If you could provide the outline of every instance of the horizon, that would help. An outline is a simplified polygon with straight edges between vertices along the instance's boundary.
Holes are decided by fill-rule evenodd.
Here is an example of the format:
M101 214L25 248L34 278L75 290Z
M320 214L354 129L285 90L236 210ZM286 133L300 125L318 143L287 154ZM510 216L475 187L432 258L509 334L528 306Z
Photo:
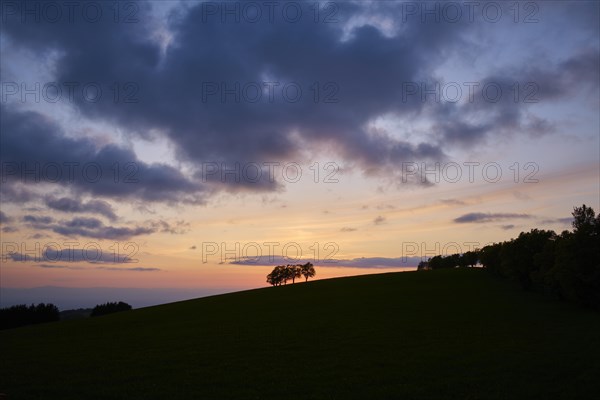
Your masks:
M61 3L49 8L39 1L2 3L0 10L0 71L0 307L43 301L44 296L69 308L92 307L99 302L127 300L136 308L191 298L269 286L265 277L275 265L312 262L316 269L315 279L412 270L432 256L462 253L512 238L531 229L571 230L573 208L586 204L600 213L600 4L592 1L450 3L397 1L243 3L175 1L87 2L95 6L70 9Z

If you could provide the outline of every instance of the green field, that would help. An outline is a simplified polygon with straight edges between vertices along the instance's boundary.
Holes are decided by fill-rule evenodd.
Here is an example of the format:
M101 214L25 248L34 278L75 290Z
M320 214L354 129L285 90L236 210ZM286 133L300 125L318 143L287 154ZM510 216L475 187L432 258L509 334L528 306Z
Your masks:
M97 318L40 325L0 332L0 391L9 399L408 399L560 399L598 398L600 391L600 314L522 291L508 281L499 280L478 269L393 273L334 279L240 292L130 311Z

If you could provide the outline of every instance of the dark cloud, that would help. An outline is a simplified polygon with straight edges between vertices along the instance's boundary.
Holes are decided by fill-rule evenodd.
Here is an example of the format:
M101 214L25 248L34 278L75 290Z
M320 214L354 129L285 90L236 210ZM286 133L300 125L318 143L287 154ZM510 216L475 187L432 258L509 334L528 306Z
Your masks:
M43 251L42 255L42 259L46 261L59 262L77 262L100 263L130 263L137 262L137 260L125 255L114 252L103 251L101 247L97 244L93 245L90 243L87 247L83 248L61 249L48 248Z
M386 218L382 216L377 216L373 221L373 222L375 225L379 225L383 224L386 220Z
M456 199L439 199L440 203L447 205L456 206L466 205L466 203L464 201Z
M53 232L66 236L73 236L93 238L98 239L125 240L137 236L155 233L156 229L152 227L143 226L125 227L106 226L102 221L94 218L75 218L69 221L64 221L51 227Z
M542 135L555 129L551 121L529 114L529 105L504 94L500 101L489 101L479 89L471 103L423 102L419 96L406 96L406 83L436 82L436 69L455 53L473 46L468 39L479 32L466 17L456 21L413 18L398 23L397 31L383 32L373 21L402 16L402 2L338 2L337 23L315 23L308 17L292 24L279 17L272 23L267 17L256 23L223 23L218 15L207 19L201 3L187 4L170 15L167 28L173 38L167 47L156 39L157 22L150 11L154 2L138 2L138 23L124 24L103 19L97 23L22 23L17 15L2 24L3 39L39 55L41 62L50 54L57 55L53 70L56 82L103 83L108 94L95 103L84 98L82 89L74 91L73 106L84 116L92 120L114 124L128 133L151 140L154 135L166 135L175 148L179 161L192 165L192 176L185 176L178 170L167 165L142 163L131 150L110 144L98 147L88 140L66 138L55 124L36 113L18 113L3 107L1 161L18 162L94 162L107 169L115 163L135 163L138 183L115 184L108 173L94 184L78 179L73 186L75 194L169 202L200 202L214 190L281 191L282 180L271 180L264 162L299 161L324 149L352 163L366 174L402 179L398 172L403 161L445 160L448 150L476 144L493 135L523 133ZM515 82L534 82L539 88L537 95L541 100L564 98L579 88L598 88L598 49L590 49L543 68L520 67L490 74L478 82L480 88L492 83L508 94ZM370 127L370 123L385 115L431 122L431 133L405 140L391 132ZM134 84L135 102L115 101L107 86L117 82ZM29 195L14 183L3 189L3 198L15 199ZM281 91L292 83L302 90L302 97L292 103ZM257 87L272 92L253 102L243 96ZM258 164L259 179L254 180L242 172L245 165ZM242 168L235 178L226 173L239 164ZM112 4L100 3L111 16ZM307 3L301 3L306 15L312 15ZM349 28L349 21L365 21ZM431 185L418 179L408 183ZM584 12L574 17L590 19Z
M559 218L553 219L546 219L541 221L542 224L550 224L571 225L573 221L574 220L572 216L570 217Z
M1 211L0 212L0 224L2 224L9 223L13 221L13 218Z
M141 272L162 271L158 268L140 267L125 268L115 267L108 267L101 266L93 269L112 271L130 271ZM35 266L40 268L53 269L60 269L79 270L83 270L87 268L85 268L76 266L72 266L56 264L36 264Z
M45 227L54 222L54 218L47 216L23 215L25 216L22 217L22 221L31 225L37 228L38 227Z
M10 182L4 179L5 169L6 167L3 162L1 148L0 151L0 179L2 179L2 184L0 187L0 201L3 203L26 203L36 198L35 193L25 187L24 183L14 182ZM3 143L2 135L4 137L4 131L0 136L0 143ZM0 115L2 115L2 106L0 103ZM1 128L1 120L0 122L0 130Z
M28 261L32 259L33 259L30 255L12 251L2 255L3 259L3 261L9 259L16 262L21 262Z
M28 237L30 239L42 239L50 237L48 236L50 235L40 233L36 233Z
M103 251L99 244L92 243L88 243L85 248L76 248L58 249L50 247L36 248L29 253L9 252L2 256L7 259L18 262L32 261L45 263L39 266L46 268L64 268L59 264L54 263L75 262L83 262L95 264L112 264L135 263L137 260L126 255L113 252ZM67 268L75 269L73 266Z
M70 266L58 264L53 264L49 263L51 264L36 264L35 266L40 268L51 269L63 269L78 270L82 270L83 268L82 267L74 266Z
M113 221L117 219L117 216L112 207L108 202L100 200L92 200L84 202L76 198L68 198L66 197L58 198L50 196L45 198L45 203L49 208L63 212L74 213L89 213L102 215Z
M501 229L506 230L510 230L516 227L515 226L514 224L509 224L507 225L503 225L502 224Z
M363 13L369 7L356 3L339 3L338 24L314 23L311 18L303 18L297 23L290 23L280 18L273 22L225 24L217 17L201 23L203 10L200 4L190 5L187 13L181 11L169 21L174 40L163 54L151 31L155 22L147 11L150 5L140 5L139 24L115 24L102 21L96 25L59 23L22 24L12 19L3 25L3 31L12 42L46 55L52 49L60 54L55 70L57 82L135 82L139 90L136 103L116 103L109 95L92 104L76 91L74 103L84 115L90 118L115 123L146 138L150 130L162 129L176 146L180 158L195 165L199 171L204 163L216 163L230 168L237 162L278 162L302 158L301 150L307 147L317 149L326 143L341 156L351 160L366 171L383 173L386 168L394 168L402 160L438 159L445 156L443 149L435 143L402 141L384 132L374 134L367 127L368 122L384 114L404 114L419 110L423 106L417 101L402 101L402 83L429 74L442 59L448 47L459 46L466 24L408 21L399 35L387 36L370 24L355 27L344 39L344 24ZM265 95L258 102L236 101L235 96L225 94L225 103L221 97L221 89L275 81L273 102ZM217 174L206 179L215 186L246 188L250 190L278 190L279 184L265 178L253 183L243 177L238 181L225 181ZM296 103L286 99L282 89L293 83L302 90L302 97ZM155 192L132 191L138 197L167 196L175 192L167 187ZM400 10L396 4L378 5L377 13L383 16ZM133 159L132 154L110 147L108 156ZM206 97L207 88L216 86L218 94ZM71 143L66 148L86 147L84 143ZM320 96L315 100L317 85Z
M176 234L183 234L187 233L190 229L190 224L182 220L177 221L173 224L163 220L156 221L147 221L147 224L159 232L165 233Z
M119 147L113 144L98 146L91 140L86 138L72 138L65 136L60 127L53 121L36 112L20 111L0 104L0 128L2 132L0 153L3 197L4 201L27 201L33 198L32 192L22 188L23 185L53 184L58 185L77 194L86 194L111 198L121 201L126 198L148 201L183 202L195 203L202 202L203 189L201 184L187 178L179 170L164 164L148 164L140 161L132 150ZM67 200L49 198L49 207L66 210L70 207L86 212L100 213L110 218L114 215L108 203L93 200L84 204L76 204ZM115 168L119 168L120 174L115 173Z
M531 218L531 215L527 214L509 213L468 213L452 220L456 223L484 223L491 222L508 219L524 219Z
M342 232L352 232L357 230L356 228L348 227L343 227L339 230Z
M171 223L163 220L148 220L141 224L125 226L118 226L106 225L102 220L92 217L77 217L65 220L65 219L58 220L49 216L38 216L27 214L22 217L22 221L28 226L35 229L50 231L65 236L74 237L78 236L87 238L117 240L125 240L137 236L155 233L183 234L188 232L190 228L190 224L182 220L175 221L175 223Z
M444 143L471 146L478 144L492 135L521 132L534 136L538 136L553 132L557 129L552 122L530 113L530 106L538 103L566 99L572 97L577 91L584 90L595 95L599 87L599 78L597 72L600 68L600 59L597 49L590 49L573 55L565 61L557 64L538 67L523 66L489 76L476 83L477 87L473 92L473 100L462 103L440 102L430 104L428 115L436 121L433 130ZM519 95L515 99L515 90Z
M18 231L19 229L15 227L11 226L5 226L3 227L2 228L2 232L7 233L13 233Z
M141 235L155 233L157 230L156 226L145 226L119 227L106 225L100 220L96 218L90 218L78 217L68 220L60 220L56 221L54 218L47 216L42 216L26 215L21 218L26 224L32 228L39 230L46 230L66 236L78 236L97 239L122 240Z

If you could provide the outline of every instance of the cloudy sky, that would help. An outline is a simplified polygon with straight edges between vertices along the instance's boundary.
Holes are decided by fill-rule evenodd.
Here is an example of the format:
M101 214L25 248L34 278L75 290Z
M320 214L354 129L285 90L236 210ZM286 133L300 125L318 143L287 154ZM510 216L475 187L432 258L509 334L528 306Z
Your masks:
M570 228L570 211L583 203L600 209L599 5L596 1L476 2L205 2L171 1L3 2L0 17L1 240L2 248L1 287L18 289L35 287L177 289L186 295L264 286L272 265L310 260L317 266L317 278L414 268L419 260L438 254L462 252L511 237L535 227L560 231Z

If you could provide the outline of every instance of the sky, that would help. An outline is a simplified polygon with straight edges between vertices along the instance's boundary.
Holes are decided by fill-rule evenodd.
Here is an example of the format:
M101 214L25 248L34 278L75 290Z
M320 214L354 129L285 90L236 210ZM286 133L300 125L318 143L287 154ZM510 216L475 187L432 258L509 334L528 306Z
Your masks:
M0 305L53 300L60 308L89 307L99 302L127 300L135 307L218 293L267 286L265 278L274 265L313 262L317 272L315 279L415 269L418 262L434 255L460 253L508 239L533 228L569 230L573 207L585 204L600 211L600 11L596 1L464 2L363 1L315 2L86 1L79 2L3 1L0 11L0 216L1 232Z

